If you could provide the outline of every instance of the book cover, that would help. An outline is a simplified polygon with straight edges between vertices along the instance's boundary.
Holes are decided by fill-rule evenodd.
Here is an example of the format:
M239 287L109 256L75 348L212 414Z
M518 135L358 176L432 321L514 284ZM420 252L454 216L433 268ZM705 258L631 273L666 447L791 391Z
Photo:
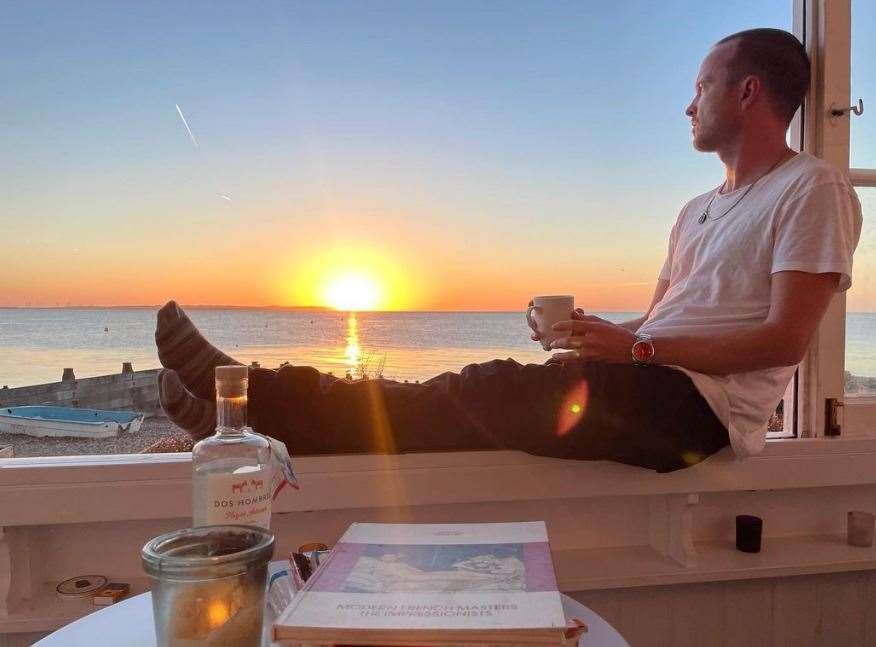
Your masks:
M501 640L523 644L562 644L566 622L552 564L545 524L539 522L468 524L382 524L360 523L351 525L325 562L274 624L274 640L297 640L316 643L410 644L411 639L430 644L460 644Z

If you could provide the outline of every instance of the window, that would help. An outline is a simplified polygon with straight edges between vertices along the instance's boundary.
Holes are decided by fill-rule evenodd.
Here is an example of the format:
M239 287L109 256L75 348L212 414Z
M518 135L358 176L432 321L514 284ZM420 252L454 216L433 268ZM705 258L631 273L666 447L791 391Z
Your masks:
M851 118L850 157L851 168L876 169L876 121L872 117L871 106L876 108L876 43L874 31L876 24L876 4L867 0L852 0L851 55L851 100L856 104L859 98L863 98L869 110L863 116Z
M847 298L848 308L846 319L845 374L844 381L846 394L851 396L876 395L876 187L856 187L861 204L864 217L863 232L855 258L854 281Z
M5 17L0 137L15 154L0 161L9 188L1 224L8 244L0 288L0 359L0 388L59 382L63 368L72 368L82 393L87 377L119 374L125 361L137 372L158 367L152 338L155 306L171 298L198 306L190 315L212 341L247 364L308 363L327 371L415 380L497 356L536 362L546 357L529 342L520 310L534 293L575 293L578 305L614 320L632 318L648 304L673 222L683 201L720 183L722 168L714 157L693 152L685 115L699 63L711 44L729 33L759 25L792 29L791 1L706 3L693 14L685 1L663 2L656 29L650 3L579 4L475 3L212 5L208 10L165 3L121 7L15 4ZM14 440L18 454L140 450L148 441L142 443Z
M857 103L857 98L876 96L876 75L872 62L873 5L867 2L846 0L832 3L803 2L810 17L809 27L819 44L818 51L821 90L816 108L820 118L810 125L810 146L843 169L850 167L850 176L860 198L864 217L862 236L856 253L852 289L846 294L837 296L825 317L813 346L813 356L803 372L803 397L807 405L804 423L808 434L822 435L825 424L825 401L831 398L842 400L845 395L845 418L843 433L852 435L871 434L876 418L876 408L871 401L874 385L870 363L871 345L876 338L869 328L874 307L872 300L874 188L876 184L876 151L873 147L873 121L867 119L867 112L860 116L850 113L840 117L830 116L831 107L847 107ZM813 22L817 17L821 27Z

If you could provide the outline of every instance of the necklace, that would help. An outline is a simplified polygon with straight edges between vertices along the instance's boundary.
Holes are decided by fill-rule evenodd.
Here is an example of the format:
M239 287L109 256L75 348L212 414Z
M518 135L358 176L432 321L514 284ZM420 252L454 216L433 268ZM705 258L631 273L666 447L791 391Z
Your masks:
M748 187L745 191L724 213L717 217L710 219L713 221L719 220L731 212L748 194L759 180L768 175L780 165L786 158L786 154L781 156L777 162L765 173L752 183ZM726 185L726 180L719 188L715 190L704 211L698 219L698 223L702 225L709 219L711 208L716 197Z

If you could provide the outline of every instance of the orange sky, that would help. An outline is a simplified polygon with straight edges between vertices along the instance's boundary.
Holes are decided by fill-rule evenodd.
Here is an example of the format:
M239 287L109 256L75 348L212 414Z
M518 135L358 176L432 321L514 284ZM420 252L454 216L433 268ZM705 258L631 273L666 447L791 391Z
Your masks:
M36 253L24 246L8 246L0 282L0 306L152 305L175 299L188 305L283 306L332 306L326 292L338 277L357 275L375 283L379 297L371 307L382 310L521 310L532 295L574 293L577 305L591 311L643 311L648 305L662 260L662 251L645 244L616 247L602 245L579 251L560 248L553 254L513 244L497 250L476 242L466 247L435 237L428 246L404 239L395 242L324 236L319 246L305 242L309 235L272 238L269 232L261 242L258 230L224 239L219 232L210 233L194 248L185 236L165 240L155 232L144 232L139 245L107 244L103 241L82 241L75 249L64 245L62 236ZM876 264L865 236L856 256L855 282L848 296L849 311L871 310L876 298ZM276 240L290 240L281 254Z
M210 257L151 255L147 261L126 257L126 253L59 255L48 272L40 259L28 258L26 254L12 254L4 276L0 305L145 305L161 303L171 298L187 304L219 304L249 306L279 305L284 306L318 305L329 306L325 291L336 277L351 274L363 276L375 283L381 296L374 307L389 310L521 310L532 295L548 293L574 293L580 306L595 310L640 310L646 306L654 285L646 268L632 269L582 267L579 271L565 263L558 267L534 267L532 263L521 263L515 268L508 259L480 260L446 253L417 258L410 254L382 255L378 252L340 247L299 257L293 251L287 257L241 253Z
M66 306L71 305L154 305L173 299L190 305L285 306L327 306L326 287L338 275L355 273L372 279L383 295L376 309L408 310L521 310L534 294L573 293L581 307L593 310L642 310L647 306L663 257L665 243L633 239L620 246L612 246L613 231L592 229L587 241L577 244L562 232L541 232L537 241L527 235L504 235L498 243L480 234L476 219L452 231L436 226L446 216L433 212L413 225L391 210L364 223L363 215L352 210L309 221L296 217L251 217L247 207L225 227L204 226L196 210L152 218L145 207L130 209L123 223L92 212L87 216L94 221L91 235L82 236L81 223L75 216L44 225L25 219L12 223L8 235L41 239L40 246L7 246L0 282L0 305Z

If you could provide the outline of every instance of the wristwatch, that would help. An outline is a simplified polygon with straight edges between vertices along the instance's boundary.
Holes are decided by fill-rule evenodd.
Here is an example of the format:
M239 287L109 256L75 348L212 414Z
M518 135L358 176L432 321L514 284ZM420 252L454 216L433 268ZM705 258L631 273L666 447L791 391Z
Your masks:
M655 350L650 335L644 334L636 334L636 340L632 347L631 351L633 363L639 365L645 365L655 356Z

